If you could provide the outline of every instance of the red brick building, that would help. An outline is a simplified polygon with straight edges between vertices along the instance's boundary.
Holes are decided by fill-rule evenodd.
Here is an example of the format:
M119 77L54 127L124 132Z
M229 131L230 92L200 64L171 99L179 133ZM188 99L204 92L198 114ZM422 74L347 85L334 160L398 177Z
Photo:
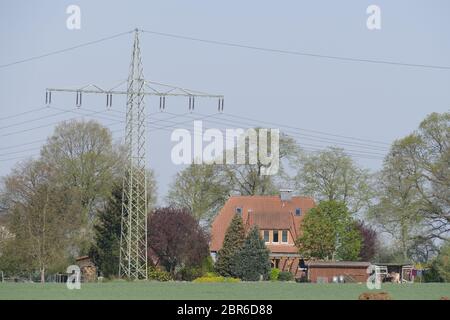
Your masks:
M314 199L306 197L291 196L291 192L286 190L281 192L280 196L234 196L230 197L212 223L210 249L211 253L214 257L220 249L222 245L226 231L234 215L238 214L242 216L245 228L249 230L252 226L257 225L261 231L261 236L265 241L267 247L270 251L270 255L272 266L278 268L283 271L288 271L294 274L295 277L300 277L302 271L299 270L300 258L295 242L298 237L303 219L310 209L315 206Z
M370 262L348 261L311 261L307 263L308 271L308 280L317 283L329 283L337 281L342 282L366 282L369 275L367 270L370 265Z

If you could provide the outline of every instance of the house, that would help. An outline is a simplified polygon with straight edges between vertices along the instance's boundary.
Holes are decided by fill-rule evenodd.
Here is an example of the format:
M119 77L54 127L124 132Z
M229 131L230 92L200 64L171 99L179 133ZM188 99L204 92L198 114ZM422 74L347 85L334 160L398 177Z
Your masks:
M304 218L308 211L315 206L314 200L309 197L292 196L292 190L281 190L279 196L231 196L220 211L212 223L210 249L213 260L222 246L226 231L234 215L238 214L242 216L245 229L248 230L255 225L259 227L262 237L265 241L267 247L270 251L270 256L272 267L291 272L297 278L301 276L304 265L303 261L298 253L298 249L295 245L295 240L298 238L301 225Z

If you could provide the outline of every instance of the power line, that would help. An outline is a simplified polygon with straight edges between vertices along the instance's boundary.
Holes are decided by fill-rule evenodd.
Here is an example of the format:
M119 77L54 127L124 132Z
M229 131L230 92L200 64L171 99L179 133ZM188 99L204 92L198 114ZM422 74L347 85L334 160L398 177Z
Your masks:
M345 141L323 137L318 137L311 135L304 134L282 129L284 125L278 124L280 127L282 132L286 133L290 136L297 137L302 139L314 141L318 142L339 144L342 145L361 148L365 149L369 149L377 151L387 151L387 149L383 147L379 146L373 146L365 144L358 143ZM233 120L221 119L221 120L229 122L229 123L225 123L221 121L209 120L210 122L219 124L224 125L228 125L230 123L234 124L236 123L245 125L252 128L260 126L258 123L251 123ZM194 114L203 115L203 114L197 112ZM210 117L216 118L220 118L213 115Z
M210 44L246 49L254 50L272 53L312 57L351 62L367 63L392 65L406 67L433 69L450 70L450 66L426 64L409 63L396 61L350 57L315 53L311 52L288 50L264 47L230 42L206 39L164 32L160 32L149 30L140 30L144 33L171 38L205 43ZM70 51L95 44L110 40L134 32L132 30L84 43L70 47L35 56L0 65L0 69L19 64Z
M12 149L23 146L30 145L38 143L41 143L47 141L47 139L38 139L40 140L35 140L33 141L20 144L16 145L9 146L5 147L1 147L0 150Z
M9 63L1 65L0 64L0 69L19 64L35 60L54 55L66 52L80 48L88 46L109 40L120 37L121 36L132 33L134 31L128 31L110 36L96 40L84 43L70 47L43 54L27 58Z
M0 121L11 119L17 117L34 112L39 111L47 108L45 107L39 107L28 111L22 112L15 114L7 116L6 117L0 118Z
M217 45L261 51L273 53L312 57L317 58L323 58L333 60L364 63L381 64L392 65L406 67L434 69L450 70L450 66L435 65L427 64L421 64L407 63L395 61L360 58L350 57L313 53L309 52L295 51L271 48L255 46L229 42L205 39L169 33L146 30L142 30L142 32L160 36L193 41Z
M208 120L208 121L222 125L230 125L226 122L238 123L242 123L251 127L259 126L259 124L255 124L226 119L217 118L218 113L206 115L200 113L196 113L199 117L192 116L187 112L183 114L173 114L175 113L165 112L156 112L152 114L169 114L174 116L164 119L159 119L155 121L146 121L148 125L156 130L167 128L172 128L196 120L203 120L209 118L213 118L226 121L227 122ZM91 117L114 121L110 125L118 124L125 122L114 115L105 116L98 113L104 114L110 111L108 109L97 111L84 107L81 110L65 109L52 106L48 108L63 111L57 114L59 114L68 112ZM339 145L346 145L360 149L358 150L350 149L346 147L345 150L348 152L357 152L373 156L384 156L384 154L377 153L373 151L366 151L370 149L370 146L348 143L338 140L306 138L300 136L294 132L288 134L294 137L298 137L304 140L308 140L329 143L333 143ZM20 132L29 131L39 128L55 124L58 123L50 123L39 127L29 128L11 133L6 134L8 135L15 134ZM323 148L323 146L305 143L302 140L300 144L302 147L309 146ZM15 146L11 146L0 148L0 150L9 149L20 146L32 144L33 143L26 143ZM162 122L172 123L172 125L160 126L155 126L151 124ZM177 118L180 117L188 117L188 120L180 121L170 121L169 119ZM86 113L80 111L89 110L94 112ZM53 116L53 115L37 118L40 119ZM38 140L35 142L41 142L46 140ZM3 154L4 155L8 155L8 153ZM77 119L77 117L71 119Z
M172 116L165 119L159 119L152 121L148 121L144 122L148 125L151 125L158 122L165 122L178 124L176 123L178 122L170 121L170 119L178 118L184 116L190 112L183 113L181 114L176 114L163 112L159 111L161 112L155 112L147 114L147 117L150 117L151 115L162 114L168 114L172 115ZM112 117L113 118L101 116L96 115L92 117L109 120L114 120L121 123L125 123L125 120L121 117L113 115L108 115ZM73 110L69 111L76 114L79 114L85 116L90 116L90 114L86 114L78 111ZM94 111L96 111L90 108L83 107L82 109L80 108L79 110L83 110ZM58 110L66 110L61 108L51 106L50 108L52 108ZM106 112L110 112L109 108Z
M42 148L40 147L33 147L35 148L31 148L23 150L16 151L5 153L0 154L0 156L10 155L15 154L26 152L37 150L39 150Z
M61 108L53 106L47 106L47 107L32 109L26 113L33 112L37 110L48 109L52 109L62 111L58 113L40 117L32 119L11 125L12 126L20 125L31 122L39 120L46 119L58 115L69 113L77 114L83 116L96 118L101 119L114 121L114 124L122 123L126 122L122 118L115 115L100 115L100 113L105 113L111 111L110 109L102 110L95 110L88 108L83 107L82 109L69 109ZM24 129L12 132L7 132L1 135L0 136L8 136L30 131L58 124L64 121L67 121L79 119L81 117L73 117L68 119L64 119L58 122L53 122L30 128L24 128ZM41 139L28 142L4 147L0 147L0 150L13 149L22 146L45 142L47 139ZM166 119L159 119L152 121L145 122L150 125L159 122L165 122L179 124L184 122L175 122L168 120L184 116L189 112L185 113L176 115L169 117ZM164 112L154 112L147 115L148 116L160 114L167 114ZM83 110L93 111L86 113L81 111ZM112 133L117 131L112 130Z
M57 121L59 122L54 122L47 124L42 125L30 128L20 130L3 134L0 135L0 137L4 137L19 134L25 132L31 131L33 130L51 126L53 125L57 125L61 123L61 121ZM85 116L91 116L102 112L104 111L97 111L90 114L86 114ZM76 120L79 117L74 117L67 120L63 120L66 121ZM68 110L64 113L72 112L72 110Z
M360 150L344 149L344 152L348 155L353 158L360 158L374 160L382 160L384 155L380 154L363 151ZM204 115L202 118L190 119L185 121L175 122L171 121L175 124L163 126L149 126L153 129L147 130L150 132L162 130L171 132L170 128L172 128L184 124L193 120L200 120L208 118L213 116L217 114L212 114L208 115ZM301 143L300 145L301 149L310 152L314 152L324 150L328 147L315 145L313 144ZM17 151L4 153L0 156L6 156L20 153L40 149L40 147ZM16 157L4 159L0 158L0 162L15 160L20 159L27 158L30 156L19 156L21 157ZM122 131L121 129L117 130L112 130L111 133ZM47 141L45 139L36 141L36 142ZM225 136L226 141L231 141ZM116 139L121 139L124 137L120 137ZM31 143L21 144L26 145ZM178 116L185 116L183 114Z
M282 127L287 128L291 128L296 130L308 132L335 137L347 139L360 141L363 142L367 142L375 144L386 145L390 145L390 143L385 142L376 140L366 139L350 136L335 134L330 133L322 131L307 129L291 126L284 124L282 124L271 122L260 120L256 120L259 122ZM247 117L234 115L234 114L227 113L223 113L223 115L246 120L250 120L253 121L254 119Z
M11 124L6 126L0 127L0 130L13 127L18 126L29 123L44 119L50 118L51 117L55 117L59 115L65 114L67 112L65 109L64 111L57 113L49 115L36 118L27 120L20 122Z

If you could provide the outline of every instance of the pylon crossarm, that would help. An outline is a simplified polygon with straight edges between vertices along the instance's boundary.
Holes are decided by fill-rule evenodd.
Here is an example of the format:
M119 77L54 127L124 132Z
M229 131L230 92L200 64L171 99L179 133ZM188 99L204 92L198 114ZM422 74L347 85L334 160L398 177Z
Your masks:
M53 88L47 88L46 91L49 92L62 92L73 93L96 94L112 94L116 95L139 94L149 96L175 96L192 97L215 98L222 99L225 97L222 95L202 93L194 91L174 92L175 88L168 91L157 91L155 90L150 92L148 91L144 91L138 92L122 90L105 90L100 88L98 89L75 89Z

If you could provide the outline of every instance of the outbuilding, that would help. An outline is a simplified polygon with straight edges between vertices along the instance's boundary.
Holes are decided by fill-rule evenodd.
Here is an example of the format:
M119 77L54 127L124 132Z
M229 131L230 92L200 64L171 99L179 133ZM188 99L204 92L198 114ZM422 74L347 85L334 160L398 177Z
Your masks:
M340 261L311 261L307 263L307 273L309 281L315 283L346 282L366 282L369 275L368 270L370 263L368 262Z
M97 281L97 269L95 265L89 256L83 256L76 258L76 263L79 267L81 272L81 281L84 282L93 282Z

